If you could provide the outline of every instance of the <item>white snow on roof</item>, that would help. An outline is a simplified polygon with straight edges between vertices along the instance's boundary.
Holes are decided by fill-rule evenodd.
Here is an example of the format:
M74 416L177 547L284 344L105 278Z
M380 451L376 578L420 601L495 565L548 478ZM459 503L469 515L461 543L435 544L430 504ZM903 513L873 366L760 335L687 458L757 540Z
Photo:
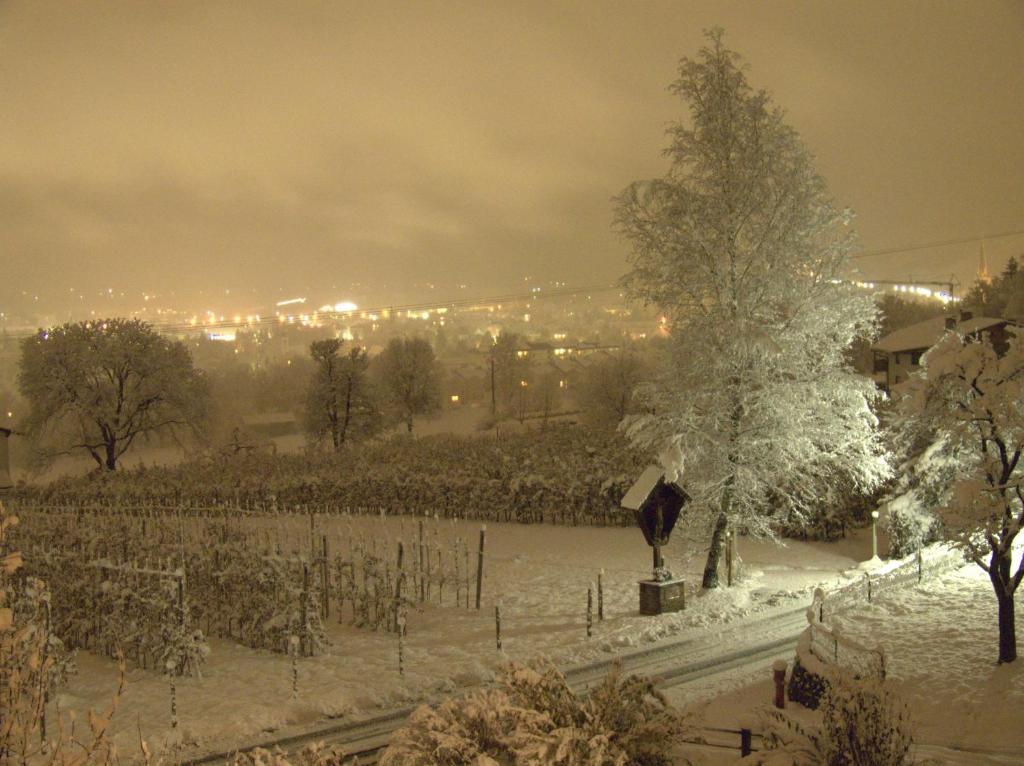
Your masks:
M938 316L897 330L882 338L872 348L878 351L890 353L925 350L936 344L946 332L946 317ZM991 317L976 317L957 323L956 328L958 333L965 336L997 325L1007 323L1006 319Z
M650 465L641 475L623 497L621 503L622 508L635 511L640 510L643 504L651 494L663 476L663 469L656 465Z

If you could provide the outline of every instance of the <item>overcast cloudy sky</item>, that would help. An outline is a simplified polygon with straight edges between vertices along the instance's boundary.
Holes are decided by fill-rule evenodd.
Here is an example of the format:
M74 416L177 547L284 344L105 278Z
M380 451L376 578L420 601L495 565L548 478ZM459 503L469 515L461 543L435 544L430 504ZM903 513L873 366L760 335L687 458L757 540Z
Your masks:
M0 13L0 301L25 291L52 294L71 289L194 293L257 288L271 296L350 283L467 282L475 293L515 288L524 275L583 284L616 279L625 269L625 246L612 231L610 198L631 181L663 172L664 129L685 110L666 90L680 57L697 51L705 27L724 25L728 43L749 61L752 84L770 90L814 153L838 203L856 208L863 245L868 250L1024 229L1024 4L1017 2L559 2L194 2L53 2L4 0ZM971 277L977 265L976 243L859 261L868 277ZM1024 236L988 242L993 270L1024 247Z

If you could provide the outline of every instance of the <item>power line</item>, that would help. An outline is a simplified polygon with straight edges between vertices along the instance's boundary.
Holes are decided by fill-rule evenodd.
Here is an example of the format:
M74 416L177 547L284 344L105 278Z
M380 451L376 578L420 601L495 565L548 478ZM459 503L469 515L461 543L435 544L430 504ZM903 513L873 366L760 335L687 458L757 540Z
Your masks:
M1024 229L1021 229L983 236L939 241L909 246L883 249L870 251L850 256L851 260L900 253L916 251L959 244L965 244L1009 237L1024 235Z

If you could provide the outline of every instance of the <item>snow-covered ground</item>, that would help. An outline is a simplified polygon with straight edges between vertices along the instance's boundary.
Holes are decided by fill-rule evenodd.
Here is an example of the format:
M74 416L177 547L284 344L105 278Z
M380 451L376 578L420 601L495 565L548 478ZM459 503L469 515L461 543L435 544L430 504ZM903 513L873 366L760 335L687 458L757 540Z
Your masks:
M658 617L639 617L637 580L649 575L650 550L636 528L574 528L501 524L488 526L482 610L457 608L449 590L445 606L431 605L409 615L405 676L398 675L396 639L393 635L329 622L330 653L298 661L299 697L292 699L291 661L286 657L215 639L201 679L178 679L176 688L180 738L188 752L223 750L330 717L356 718L386 708L446 694L487 679L501 662L546 654L561 664L573 664L628 648L706 630L710 626L781 605L809 603L812 588L820 582L847 581L859 562L870 556L870 539L865 530L837 544L739 542L746 575L741 585L689 600L686 612ZM156 748L171 740L169 681L151 671L129 670L126 689L111 729L122 753L136 752L139 733ZM116 667L110 660L82 652L77 656L78 672L57 700L64 710L105 707L116 684ZM704 557L703 546L679 533L665 552L668 567L698 585ZM586 591L604 568L605 621L596 622L592 639L586 639ZM383 536L397 537L409 519L356 519L354 523ZM443 522L444 532L476 541L478 524ZM494 604L501 601L503 652L495 647Z
M1024 763L1024 662L997 666L996 604L988 578L977 566L969 565L925 582L881 594L872 602L837 616L833 621L841 633L863 644L881 645L886 651L889 681L909 706L920 757L953 764ZM694 713L702 725L734 729L745 724L758 730L757 711L771 703L772 692L771 673L767 663L762 667L740 669L700 688L682 687L669 692L674 702ZM737 753L702 751L699 763L736 763ZM799 717L813 722L815 716L793 705Z

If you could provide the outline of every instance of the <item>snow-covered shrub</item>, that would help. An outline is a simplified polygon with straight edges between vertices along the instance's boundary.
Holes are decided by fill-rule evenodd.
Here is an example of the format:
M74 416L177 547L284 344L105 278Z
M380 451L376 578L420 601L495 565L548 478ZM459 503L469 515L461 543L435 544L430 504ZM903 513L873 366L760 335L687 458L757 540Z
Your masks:
M636 676L622 677L617 667L577 705L574 716L550 733L536 749L540 763L569 766L577 764L655 766L670 766L680 761L672 755L673 746L683 734L684 720L655 688L649 679ZM521 704L529 698L520 697Z
M87 766L112 762L115 756L113 745L106 735L106 728L123 691L123 663L121 667L121 684L114 696L111 708L102 716L89 711L88 730L84 736L77 738L73 727L65 729L62 721L46 721L46 704L50 695L70 669L70 658L48 627L49 596L44 582L22 573L24 561L20 552L11 549L9 533L18 522L17 517L8 514L0 502L0 763L36 763L46 766Z
M948 503L964 459L959 448L949 440L940 436L919 419L898 413L894 420L891 431L891 440L901 462L898 479L891 491L887 503L888 511L882 518L890 539L889 557L900 558L915 552L919 548L943 538L943 527L936 510Z
M530 667L511 664L500 674L498 688L473 693L460 699L449 699L436 708L421 707L395 736L381 760L382 766L453 766L464 764L519 766L542 763L557 766L669 766L676 763L670 752L684 732L684 721L648 680L633 676L622 679L617 669L583 699L570 690L563 675L548 661Z
M829 680L829 689L824 701L822 732L826 762L830 766L898 766L909 762L909 751L912 743L908 710L880 680L869 678L857 680L844 673L834 673Z
M522 762L516 752L543 735L552 725L542 713L521 708L513 704L506 692L496 689L488 689L471 693L463 698L446 700L435 708L422 706L414 712L404 727L393 736L389 746L380 759L381 766L463 766L468 763L483 766L511 766Z
M888 534L890 558L902 558L941 538L942 529L941 520L921 502L916 490L911 490L888 502L884 523Z
M322 741L305 746L302 750L290 754L276 747L273 752L259 747L251 751L237 753L230 762L230 766L351 766L359 761L354 757L348 758L343 750L338 745L325 745Z
M908 713L904 704L878 679L857 679L845 672L833 669L828 678L828 687L822 702L822 722L820 727L803 726L778 710L765 711L762 722L765 751L757 755L753 762L767 766L895 766L911 763L909 753L912 742Z

